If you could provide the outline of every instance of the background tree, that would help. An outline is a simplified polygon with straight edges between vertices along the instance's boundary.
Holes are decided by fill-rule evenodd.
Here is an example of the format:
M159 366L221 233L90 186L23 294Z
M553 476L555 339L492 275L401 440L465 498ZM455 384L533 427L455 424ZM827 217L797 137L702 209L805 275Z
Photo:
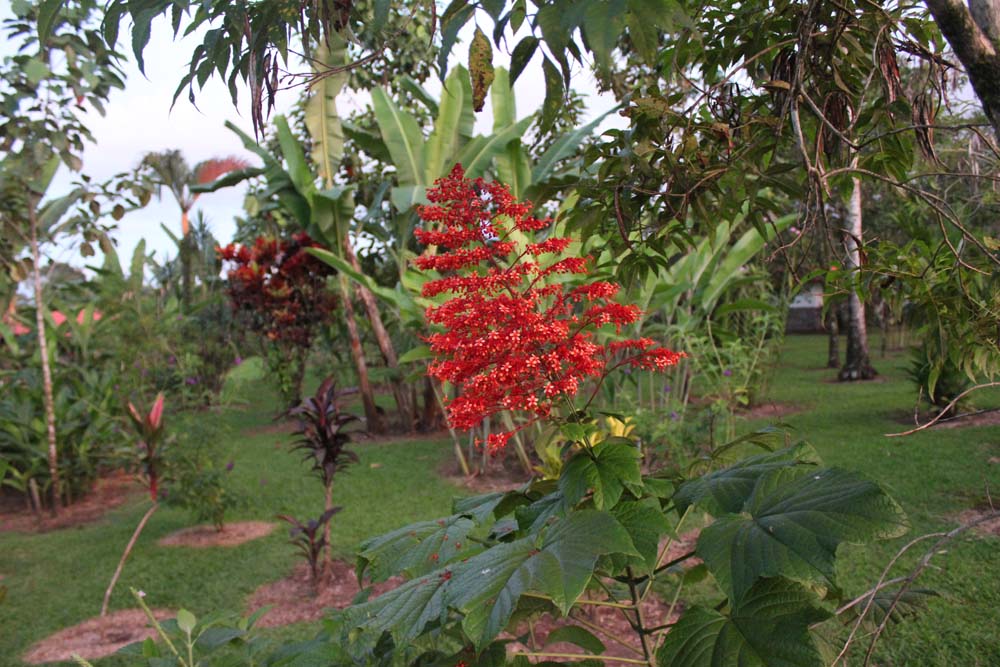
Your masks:
M165 187L175 200L181 210L179 253L181 269L181 288L182 302L186 308L190 306L193 277L193 254L198 249L192 244L190 212L201 193L190 191L193 185L211 182L232 171L245 168L248 164L243 160L233 156L222 158L211 158L196 164L192 169L178 149L146 153L139 166L139 173L147 177L156 188L158 193Z

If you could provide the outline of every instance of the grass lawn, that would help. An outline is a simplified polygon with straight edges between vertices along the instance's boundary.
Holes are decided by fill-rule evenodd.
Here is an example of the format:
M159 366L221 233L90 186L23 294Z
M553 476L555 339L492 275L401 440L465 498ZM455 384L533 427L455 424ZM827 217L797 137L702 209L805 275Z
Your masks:
M882 434L906 428L899 420L912 412L913 391L903 371L908 362L905 354L874 361L884 380L854 385L829 382L833 372L821 367L825 358L823 337L793 337L788 340L768 399L800 406L803 410L782 419L815 446L827 463L861 471L885 485L907 511L913 528L907 537L867 550L847 547L841 553L840 585L854 595L869 587L898 548L915 535L954 527L956 513L985 501L988 488L1000 488L1000 465L989 464L989 458L1000 456L1000 427L934 429L902 439L886 439ZM32 642L96 614L106 585L122 548L147 505L140 498L93 524L43 535L0 533L0 569L10 593L0 608L0 664L19 665L18 657ZM1000 665L1000 542L970 534L951 544L919 582L942 593L922 616L893 629L878 648L877 665ZM155 546L155 540L190 523L185 513L162 507L147 528L119 584L112 608L132 606L127 592L130 585L144 590L154 607L186 606L199 615L215 609L241 609L248 594L262 583L284 577L297 561L282 529L261 540L231 549L168 549ZM436 469L451 453L446 440L358 445L363 461L336 482L335 501L346 508L334 518L334 541L340 556L349 558L359 540L415 520L444 514L458 489L436 475ZM221 411L189 415L173 423L179 429L187 419L219 419L223 423L238 483L251 498L249 506L231 518L269 519L276 513L317 514L323 500L319 483L308 477L298 457L283 450L288 437L269 428L274 397L248 364L232 380L229 397L243 401ZM307 637L315 628L298 625L276 631L287 637ZM923 551L902 560L899 573L905 573ZM977 396L976 404L1000 403L1000 396Z
M99 613L102 596L123 548L149 503L144 497L138 497L93 524L41 534L0 533L0 569L9 593L0 608L0 665L21 665L19 657L33 642ZM112 599L111 609L135 606L128 587L144 590L152 606L171 608L183 606L200 615L219 609L242 610L249 594L261 584L285 577L299 562L283 524L269 536L234 548L198 549L157 547L156 540L193 522L186 512L162 506L149 522L126 567ZM450 443L436 439L386 444L361 443L354 446L362 462L336 478L333 500L345 508L332 522L335 555L353 561L354 547L363 539L413 521L435 517L449 511L451 499L463 491L437 475L437 467L451 455ZM248 506L226 518L272 520L275 513L288 513L301 518L318 516L323 504L321 484L308 474L299 454L287 451L290 435L276 432L271 422L277 399L259 376L259 368L249 362L241 368L228 389L234 405L219 412L204 412L168 421L168 428L183 429L190 419L221 419L234 466L235 483L249 498ZM289 636L307 634L313 630L293 627L278 631ZM116 664L114 660L104 660L99 665Z
M874 584L887 562L901 546L920 534L955 528L957 513L986 501L988 489L1000 489L1000 465L988 463L991 458L1000 456L1000 426L931 429L903 438L887 438L882 435L911 428L915 393L904 372L910 361L905 353L872 360L883 381L849 384L828 382L834 373L821 367L826 358L824 336L789 338L769 393L770 400L798 404L804 409L783 419L803 438L814 445L827 464L857 470L880 482L899 501L911 521L911 530L905 537L868 549L845 547L840 553L840 585L851 594L859 594ZM966 533L936 558L917 584L940 592L923 615L893 628L876 650L877 665L1000 666L1000 540ZM905 575L934 542L916 546L911 557L904 557L892 576ZM1000 393L987 390L972 397L978 408L1000 406Z

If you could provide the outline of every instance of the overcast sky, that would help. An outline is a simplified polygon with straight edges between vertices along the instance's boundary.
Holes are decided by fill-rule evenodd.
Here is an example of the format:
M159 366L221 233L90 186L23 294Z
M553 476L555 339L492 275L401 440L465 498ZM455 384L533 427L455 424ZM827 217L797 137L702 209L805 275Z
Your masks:
M214 77L196 97L197 109L183 95L171 111L172 95L189 62L189 56L201 37L196 35L174 42L168 20L156 20L145 55L146 71L143 77L131 56L124 68L127 75L126 90L113 92L104 117L92 112L87 120L96 141L84 153L84 172L99 180L136 167L145 152L179 148L191 165L211 157L238 155L257 165L257 160L224 125L228 119L252 136L252 129L247 110L245 89L236 109L222 80ZM177 253L173 243L160 227L161 222L176 233L179 229L179 210L166 190L163 201L153 200L146 208L126 214L113 235L124 264L141 238L146 238L147 248L160 261ZM194 209L203 211L220 242L230 241L235 229L234 217L242 212L244 188L238 186L200 197ZM544 96L544 83L537 57L515 84L519 118L540 107ZM587 120L615 106L612 97L598 94L592 76L582 72L573 79L575 87L587 96ZM63 246L49 254L55 259L78 265L85 263L76 249ZM344 112L368 103L368 96L345 93L338 100ZM50 193L60 194L68 190L74 176L63 168L50 189ZM492 124L489 101L477 119L477 131L487 133ZM278 100L276 114L293 104L297 92L288 91ZM466 60L468 38L453 51L453 62ZM9 0L0 0L0 19L11 16ZM622 119L611 113L602 126L623 126ZM435 76L424 85L436 96L440 87ZM504 53L496 52L495 65L506 65L510 58ZM130 41L124 30L118 47L125 51ZM2 45L0 54L11 53L8 44ZM86 263L100 263L100 256L88 259Z

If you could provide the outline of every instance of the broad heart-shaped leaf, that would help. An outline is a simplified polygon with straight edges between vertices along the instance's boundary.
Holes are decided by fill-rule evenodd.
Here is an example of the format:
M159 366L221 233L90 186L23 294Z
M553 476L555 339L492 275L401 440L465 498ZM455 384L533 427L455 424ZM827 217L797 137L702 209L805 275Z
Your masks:
M424 155L424 139L417 121L411 116L397 107L386 91L381 88L374 88L371 92L374 111L383 140L391 156L401 185L410 185L419 184L422 180L425 166Z
M814 466L819 464L819 459L812 447L804 443L792 447L768 453L748 457L729 467L708 473L696 479L683 483L679 488L673 499L682 514L690 505L696 505L714 516L740 512L753 491L758 479L764 474L773 470L797 466Z
M622 569L628 565L634 566L640 574L650 573L656 566L660 537L671 531L671 526L656 500L647 499L643 501L622 501L612 508L611 512L627 531L640 556L614 557L615 565Z
M571 513L548 528L541 538L531 537L497 545L467 560L414 579L374 600L345 610L341 626L353 636L358 636L358 631L367 632L371 641L388 631L398 644L408 643L425 632L429 624L443 623L452 609L461 613L463 630L478 650L485 646L505 628L522 594L532 592L549 598L565 614L587 587L598 557L610 553L636 554L626 531L610 514L593 510L585 510Z
M461 571L456 571L453 579L454 605L465 613L462 624L464 631L477 648L484 646L505 628L520 596L526 592L536 592L548 596L565 616L591 580L594 566L599 556L612 553L637 554L627 532L610 514L593 510L584 510L571 513L554 524L545 532L540 546L531 537L494 547L469 560Z
M454 515L441 519L415 523L366 541L361 544L357 562L357 569L359 578L369 575L374 582L383 581L394 575L403 574L414 577L436 570L447 563L475 552L467 538L468 534L477 527L477 522L463 515Z
M761 667L821 667L824 662L809 633L809 625L828 618L828 612L815 606L816 597L799 585L784 579L760 580L728 615L698 606L689 609L667 635L657 654L657 667L714 667L718 666Z
M834 563L836 551L840 543L898 536L906 531L906 522L901 509L878 485L851 472L834 468L826 468L808 472L786 468L766 472L758 481L741 514L722 516L702 531L698 541L697 551L721 587L733 598L739 598L760 578L780 576L798 580L834 583Z
M642 454L635 445L623 440L609 439L592 448L590 452L582 450L568 461L559 480L559 488L569 505L574 505L582 499L589 489L593 489L594 505L599 509L611 508L617 503L626 487L638 497L642 492L642 480L639 462Z

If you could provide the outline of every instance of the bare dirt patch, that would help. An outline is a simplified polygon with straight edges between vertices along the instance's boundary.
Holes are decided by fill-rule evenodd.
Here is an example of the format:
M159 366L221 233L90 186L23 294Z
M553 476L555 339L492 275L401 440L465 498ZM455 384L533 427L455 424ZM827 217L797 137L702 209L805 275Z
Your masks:
M94 617L74 626L60 631L36 643L22 656L22 660L29 664L39 664L53 662L70 661L75 653L88 661L111 655L123 647L155 635L155 630L148 625L149 619L141 609L127 609L110 613L104 617ZM153 611L155 617L159 620L170 618L175 614L168 610L158 609Z
M519 639L508 644L508 656L515 652L536 651L581 655L587 653L580 646L567 642L547 643L549 635L558 628L570 625L582 626L600 639L607 649L599 656L642 659L641 642L621 609L607 606L589 605L585 601L607 602L606 598L599 596L590 596L583 599L580 606L572 611L569 617L554 617L547 613L531 622L521 622L512 636ZM654 594L650 594L640 604L644 627L653 628L677 622L685 606L679 601L673 608Z
M455 460L449 459L439 467L438 474L457 486L465 488L478 493L487 493L499 491L511 491L519 488L528 482L529 478L515 461L501 461L495 462L493 467L484 473L479 473L469 476L463 475Z
M48 509L38 516L25 508L22 499L9 497L0 506L0 531L43 532L77 526L99 520L110 510L122 505L128 500L142 493L143 488L133 475L121 471L117 471L97 480L90 492L81 499L69 506L61 509L58 517L52 517Z
M545 613L531 624L523 623L517 628L515 636L520 640L508 645L508 653L520 651L538 651L575 654L585 654L584 650L574 644L563 642L546 643L550 632L567 625L579 625L591 631L604 643L606 650L602 655L612 657L642 659L642 651L638 637L620 609L612 607L583 604L572 612L570 618L557 618ZM684 601L680 601L673 607L651 593L640 604L645 628L652 628L675 623L685 609ZM662 561L668 563L690 552L694 549L700 530L693 530L682 534L675 540L671 541ZM698 557L690 557L680 566L686 569L703 562ZM592 595L587 599L600 602L608 600L604 597ZM535 648L531 649L525 642L533 643ZM660 545L662 549L665 544L665 539Z
M966 510L957 515L956 520L963 525L965 525L980 520L989 515L995 514L995 510L988 507L979 507ZM984 536L1000 538L1000 516L995 516L978 524L973 530L978 534Z
M201 525L185 528L170 534L158 540L157 544L161 546L174 547L206 548L219 547L233 547L269 535L277 526L273 523L257 521L228 522L221 532L217 530L212 525Z
M325 576L321 580L317 590L312 584L307 565L302 563L285 579L263 585L252 594L248 602L248 614L266 605L271 607L257 623L263 627L276 627L301 622L318 620L324 618L326 609L347 607L361 590L353 568L342 561L333 561ZM400 585L404 581L399 577L393 577L387 581L374 585L371 597L375 597Z
M980 412L963 413L953 416L943 418L931 426L926 430L939 429L952 429L983 426L1000 426L1000 410L985 410ZM934 415L917 415L917 423L914 422L914 411L894 412L893 420L909 427L915 427L928 422L932 419Z
M785 403L771 402L754 406L748 409L739 411L738 415L747 419L779 419L803 411L802 407L797 405Z

